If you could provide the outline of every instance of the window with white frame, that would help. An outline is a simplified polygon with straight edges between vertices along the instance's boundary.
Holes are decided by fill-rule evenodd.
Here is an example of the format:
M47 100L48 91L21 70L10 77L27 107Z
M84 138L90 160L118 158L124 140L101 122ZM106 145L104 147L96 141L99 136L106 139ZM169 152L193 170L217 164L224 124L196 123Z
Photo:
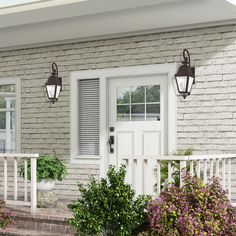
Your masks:
M16 126L18 126L16 119L16 113L20 112L17 108L16 101L16 92L19 88L20 87L16 85L16 83L14 79L8 79L10 80L4 79L0 80L0 153L12 153L16 152L16 139L18 135L17 133L20 127L16 128Z

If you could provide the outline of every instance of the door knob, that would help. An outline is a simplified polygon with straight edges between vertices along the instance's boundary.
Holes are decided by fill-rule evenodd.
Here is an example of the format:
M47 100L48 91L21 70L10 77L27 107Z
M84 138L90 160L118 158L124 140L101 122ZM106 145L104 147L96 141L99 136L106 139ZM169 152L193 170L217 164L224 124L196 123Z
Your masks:
M110 153L114 153L114 148L112 146L114 143L114 136L112 136L114 135L110 136L108 142L110 149Z

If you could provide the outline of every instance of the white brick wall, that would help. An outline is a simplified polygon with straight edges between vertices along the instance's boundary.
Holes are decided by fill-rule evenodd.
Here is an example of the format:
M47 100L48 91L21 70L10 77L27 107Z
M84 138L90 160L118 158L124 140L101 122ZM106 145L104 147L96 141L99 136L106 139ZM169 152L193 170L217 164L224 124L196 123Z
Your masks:
M74 199L77 194L76 182L80 180L87 183L90 173L97 174L95 166L76 166L68 163L70 143L69 134L70 123L69 116L69 75L70 71L150 64L181 62L182 49L186 48L190 51L192 62L196 68L196 84L193 88L192 95L185 100L179 97L178 102L178 148L192 147L196 153L210 153L231 152L236 150L236 46L236 25L214 27L174 32L161 33L102 40L45 47L33 48L2 52L0 54L0 77L15 76L22 78L22 152L28 152L51 153L55 150L59 157L67 162L69 170L69 174L66 180L58 185L58 193L61 198ZM52 105L46 101L43 85L49 75L51 63L55 61L58 65L59 73L63 78L63 90L60 96L60 101Z

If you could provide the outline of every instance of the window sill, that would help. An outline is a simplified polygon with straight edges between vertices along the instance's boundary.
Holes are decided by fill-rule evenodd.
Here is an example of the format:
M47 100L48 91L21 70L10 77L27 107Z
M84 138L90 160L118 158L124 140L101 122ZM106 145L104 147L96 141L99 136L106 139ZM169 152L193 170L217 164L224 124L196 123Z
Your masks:
M95 164L99 165L101 161L101 156L78 156L74 157L71 157L70 163L73 164Z

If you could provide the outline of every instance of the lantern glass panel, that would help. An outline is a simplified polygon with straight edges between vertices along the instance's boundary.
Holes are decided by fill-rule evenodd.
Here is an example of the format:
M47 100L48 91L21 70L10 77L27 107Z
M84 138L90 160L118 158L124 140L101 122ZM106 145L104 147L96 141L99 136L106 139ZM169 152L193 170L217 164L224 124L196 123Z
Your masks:
M47 92L48 96L49 99L53 99L55 94L56 86L57 85L46 85Z
M190 94L194 80L194 78L193 77L189 77L189 80L187 92L189 92Z
M58 84L56 90L56 94L55 98L58 99L60 91L61 91L61 86L59 85Z
M179 90L179 92L185 92L186 90L187 80L187 76L177 76L176 78Z

